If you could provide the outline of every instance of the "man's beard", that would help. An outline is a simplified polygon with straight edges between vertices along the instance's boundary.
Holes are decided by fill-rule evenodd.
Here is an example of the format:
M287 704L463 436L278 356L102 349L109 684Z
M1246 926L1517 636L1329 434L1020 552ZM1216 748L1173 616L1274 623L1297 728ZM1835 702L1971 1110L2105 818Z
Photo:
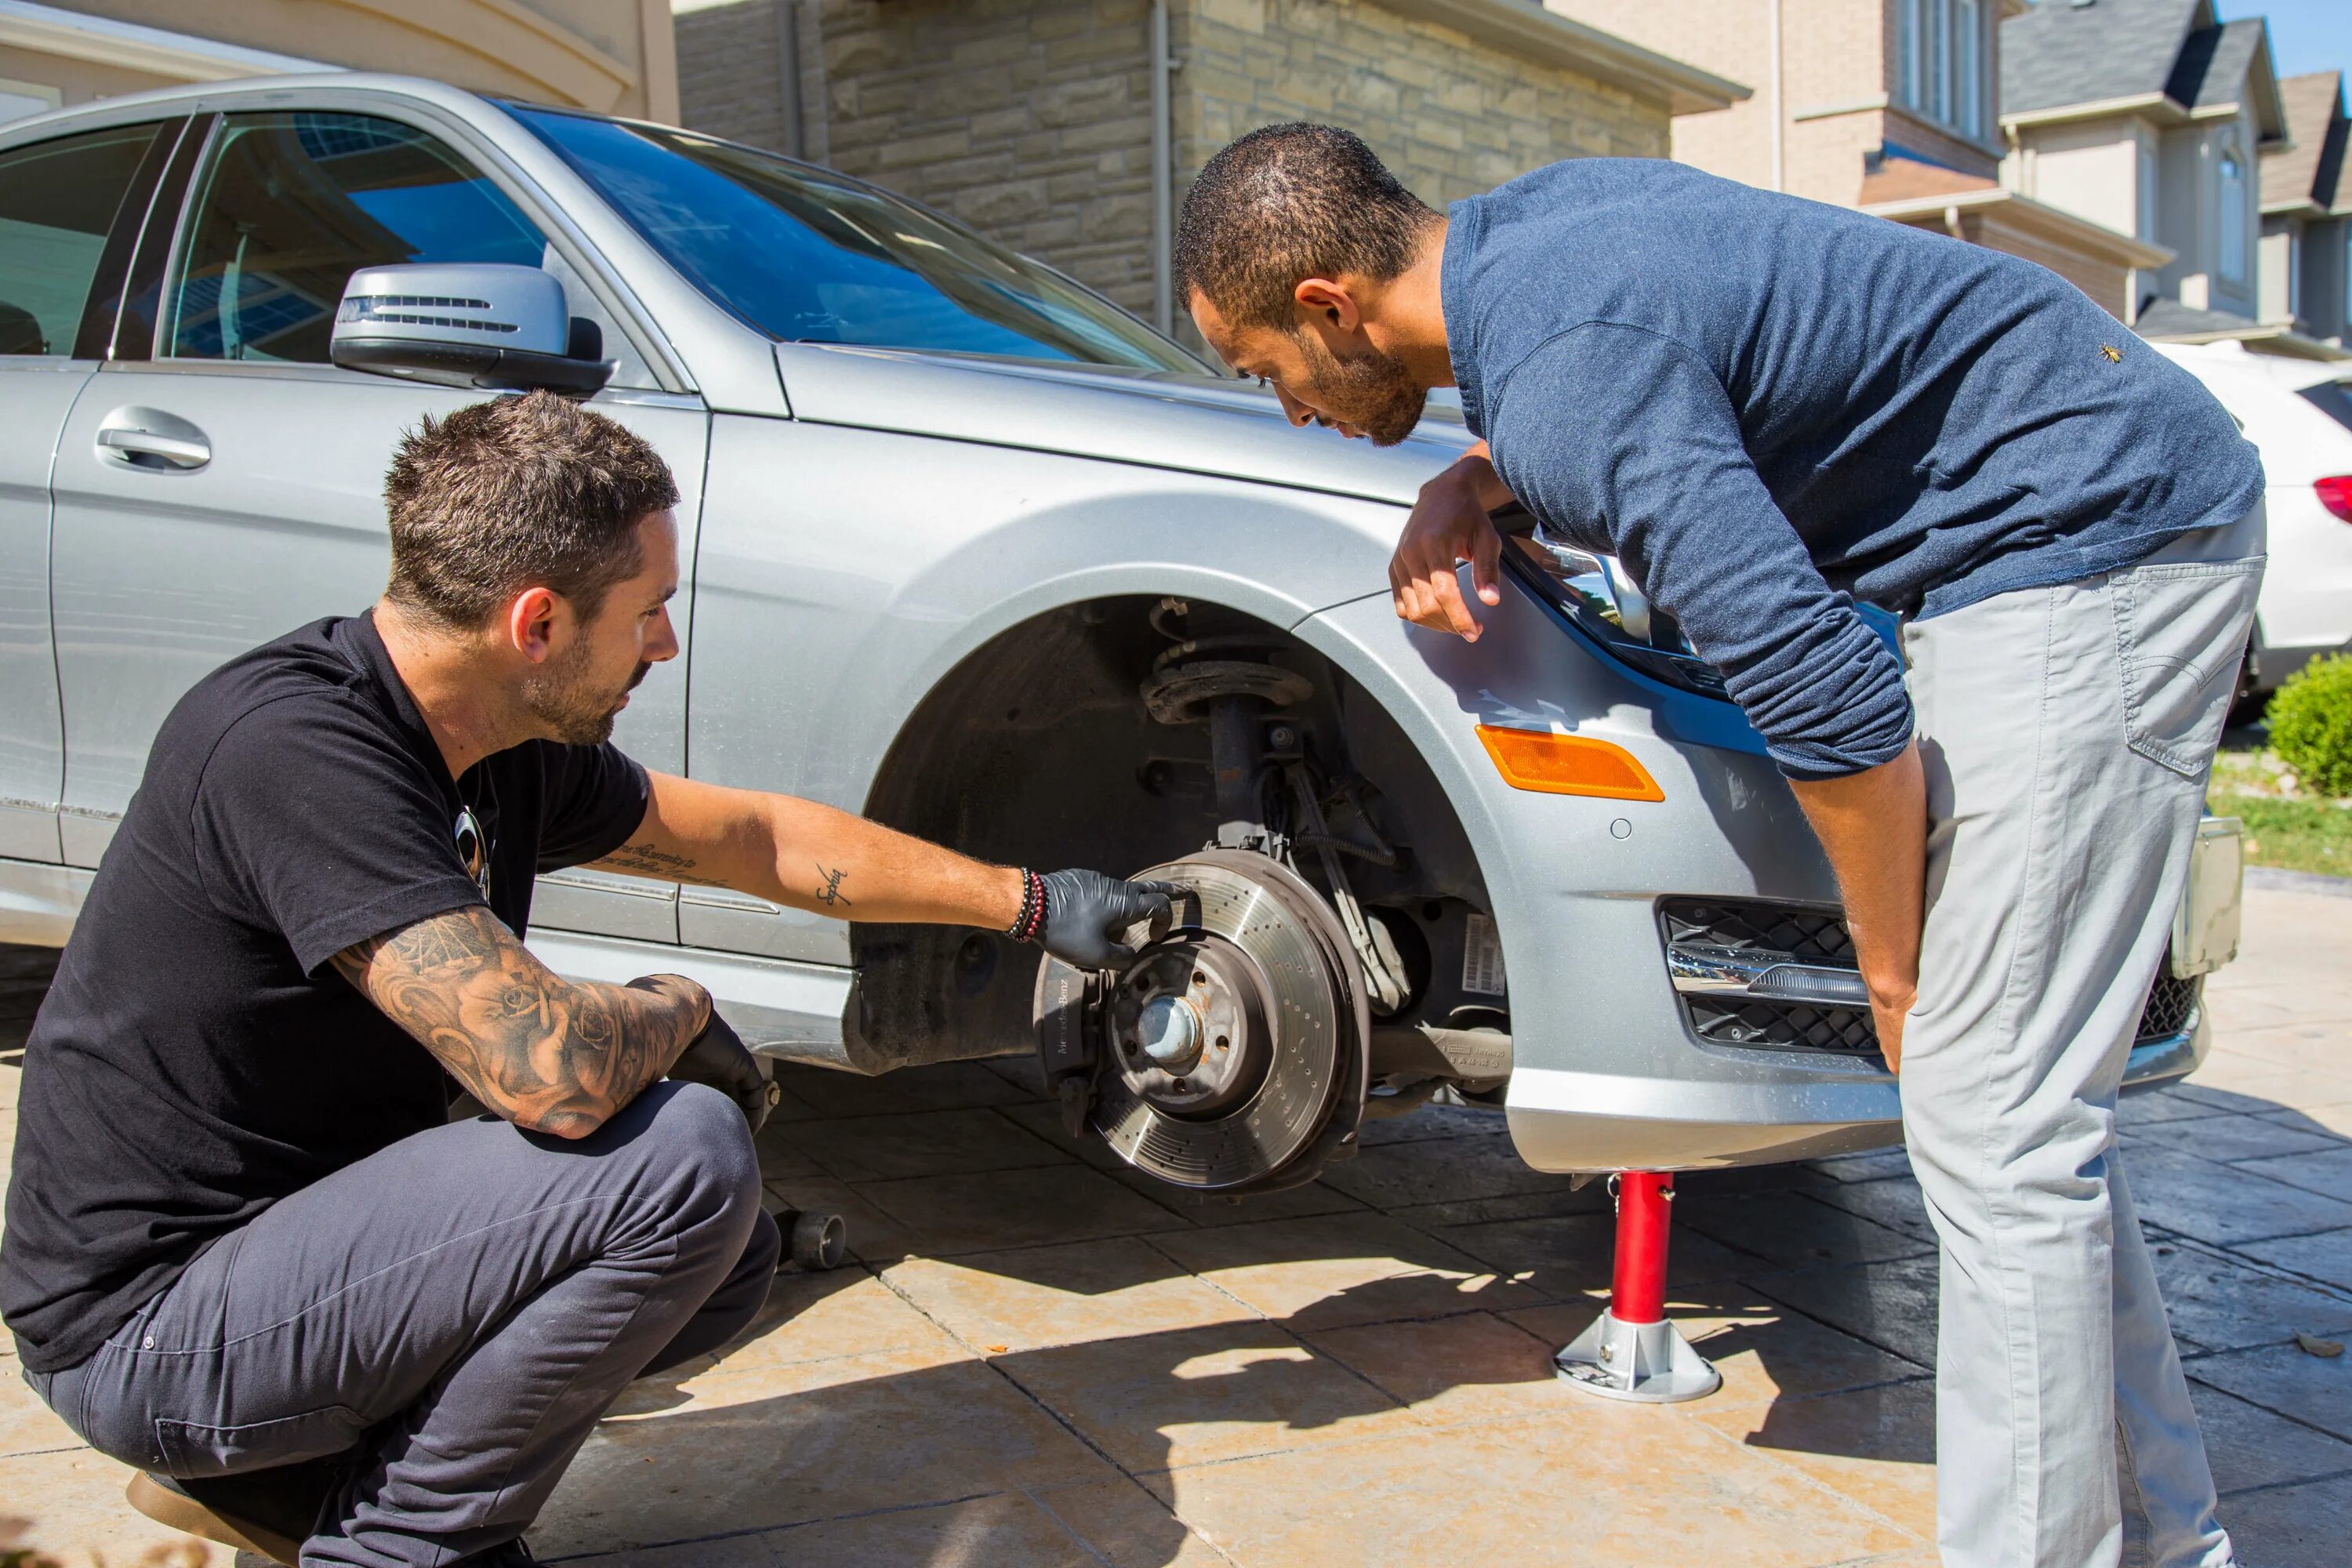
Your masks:
M1308 362L1311 390L1318 405L1328 416L1361 430L1376 446L1387 447L1401 443L1415 428L1423 413L1427 392L1410 376L1401 360L1371 348L1342 359L1329 353L1311 332L1302 332L1299 337Z
M642 661L619 692L597 689L588 679L589 650L584 639L575 639L571 648L522 686L523 706L550 731L552 739L570 745L598 745L611 739L623 698L644 679L651 663Z

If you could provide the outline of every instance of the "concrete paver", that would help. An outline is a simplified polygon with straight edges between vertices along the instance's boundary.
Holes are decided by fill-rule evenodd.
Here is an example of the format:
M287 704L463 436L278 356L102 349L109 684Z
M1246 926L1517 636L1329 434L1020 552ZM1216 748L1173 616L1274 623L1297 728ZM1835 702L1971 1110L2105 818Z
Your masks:
M2215 1353L2196 1359L2188 1370L2198 1381L2223 1390L2310 1427L2352 1441L2352 1357L2339 1354L2331 1359L2315 1355L2293 1342Z
M1780 1399L1762 1405L1697 1412L1700 1422L1798 1469L1825 1488L1928 1541L1935 1532L1934 1398L1932 1384L1922 1378L1841 1393Z
M964 1342L995 1353L1146 1335L1256 1319L1260 1314L1236 1297L1176 1266L1168 1256L1138 1238L1115 1238L945 1259L910 1258L891 1265L883 1275L890 1289Z
M1496 1117L1454 1110L1372 1124L1362 1154L1311 1186L1237 1205L1171 1194L1065 1133L1019 1063L961 1064L872 1080L793 1070L761 1155L776 1202L845 1212L856 1262L830 1275L782 1277L767 1311L739 1344L633 1386L594 1434L533 1537L541 1555L612 1568L995 1563L1173 1568L1491 1562L1932 1568L1935 1262L1932 1233L1901 1151L1683 1179L1670 1297L1677 1319L1725 1373L1720 1393L1685 1406L1636 1409L1579 1397L1551 1377L1549 1353L1588 1323L1606 1296L1611 1234L1605 1189L1526 1171ZM2352 1525L2352 1358L2313 1357L2294 1336L2352 1336L2352 900L2250 890L2243 955L2208 986L2220 1048L2192 1083L2125 1103L2123 1155L2149 1228L2230 1522L2249 1568L2337 1565ZM122 1468L90 1453L22 1386L0 1344L0 1547L36 1545L80 1568L142 1562L174 1540L121 1505ZM0 950L0 1130L11 1123L23 1030L40 992L38 956Z
M1519 1278L1503 1279L1470 1254L1385 1215L1349 1213L1167 1236L1158 1244L1171 1258L1260 1313L1303 1331L1416 1316L1441 1316L1475 1309L1506 1310L1548 1300Z
M1392 1565L1485 1562L1596 1568L1689 1563L1775 1568L1854 1562L1917 1546L1917 1535L1779 1461L1671 1410L1577 1399L1542 1414L1450 1430L1440 1442L1423 1433L1297 1449L1143 1478L1172 1510L1239 1563L1302 1568L1339 1563Z
M2317 1282L2304 1282L2242 1256L2203 1248L2155 1237L2155 1265L2176 1339L2189 1352L2237 1350L2282 1342L2297 1331L2325 1334L2352 1328L2352 1302Z
M2295 1484L2352 1473L2352 1445L2314 1427L2201 1382L2189 1384L2191 1396L2214 1471L2233 1492Z
M2314 1279L2352 1291L2352 1229L2344 1229L2250 1245L2243 1249L2248 1256Z
M1685 1291L1669 1306L1680 1330L1715 1364L1724 1380L1722 1390L1703 1404L1711 1408L1768 1404L1783 1395L1802 1396L1863 1388L1923 1376L1927 1369L1779 1305L1742 1284L1697 1300ZM1507 1319L1553 1348L1569 1343L1592 1321L1606 1300L1604 1291L1591 1300L1508 1313Z
M2248 1563L2340 1564L2352 1534L2352 1477L2339 1477L2333 1479L2251 1492L2228 1499L2228 1515L2235 1540L2255 1544L2241 1549Z

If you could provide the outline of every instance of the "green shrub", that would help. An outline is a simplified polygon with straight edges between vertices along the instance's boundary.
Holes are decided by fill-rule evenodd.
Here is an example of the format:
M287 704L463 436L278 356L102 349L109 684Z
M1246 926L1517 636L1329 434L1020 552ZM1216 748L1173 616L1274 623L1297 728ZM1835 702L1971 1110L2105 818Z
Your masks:
M2352 658L2339 654L2315 660L2288 679L2271 700L2267 713L2272 746L2294 774L2301 789L2313 794L2334 796L2352 795Z

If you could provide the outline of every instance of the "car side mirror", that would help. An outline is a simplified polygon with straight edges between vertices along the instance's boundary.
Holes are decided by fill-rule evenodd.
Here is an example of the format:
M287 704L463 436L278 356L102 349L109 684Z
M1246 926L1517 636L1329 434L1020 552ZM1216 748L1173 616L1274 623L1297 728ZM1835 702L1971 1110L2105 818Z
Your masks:
M331 333L330 358L337 366L447 385L488 390L545 390L578 396L592 395L605 385L618 366L601 357L601 336L592 321L570 317L563 285L539 268L483 263L396 265L362 268L350 276Z

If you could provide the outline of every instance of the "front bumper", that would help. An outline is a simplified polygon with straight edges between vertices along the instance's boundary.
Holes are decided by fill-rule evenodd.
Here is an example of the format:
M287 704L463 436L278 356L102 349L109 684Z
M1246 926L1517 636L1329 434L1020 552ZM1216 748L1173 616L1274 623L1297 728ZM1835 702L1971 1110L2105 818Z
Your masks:
M1839 1089L1768 1081L1694 1089L1622 1075L1522 1068L1514 1072L1507 1100L1508 1123L1517 1150L1530 1166L1544 1171L1671 1170L1763 1163L1855 1152L1902 1142L1899 1101L1894 1081L1885 1074ZM2183 1031L2138 1042L2129 1053L2123 1087L2127 1094L2177 1080L2202 1063L2210 1047L2209 1030L2201 1006Z
M1659 902L1675 897L1836 905L1835 880L1790 791L1736 710L1625 671L1558 624L1528 596L1508 586L1476 644L1399 625L1386 595L1334 607L1300 625L1297 634L1347 668L1406 731L1437 775L1477 855L1504 950L1514 1057L1505 1106L1517 1151L1542 1171L1669 1170L1780 1162L1883 1147L1901 1140L1897 1086L1874 1056L1745 1047L1696 1037L1685 1017L1661 943ZM1564 731L1609 740L1633 752L1664 789L1656 804L1522 792L1504 784L1475 736L1479 724ZM2128 1082L2135 1086L2178 1078L2203 1058L2206 1030L2200 1018L2134 1051Z

